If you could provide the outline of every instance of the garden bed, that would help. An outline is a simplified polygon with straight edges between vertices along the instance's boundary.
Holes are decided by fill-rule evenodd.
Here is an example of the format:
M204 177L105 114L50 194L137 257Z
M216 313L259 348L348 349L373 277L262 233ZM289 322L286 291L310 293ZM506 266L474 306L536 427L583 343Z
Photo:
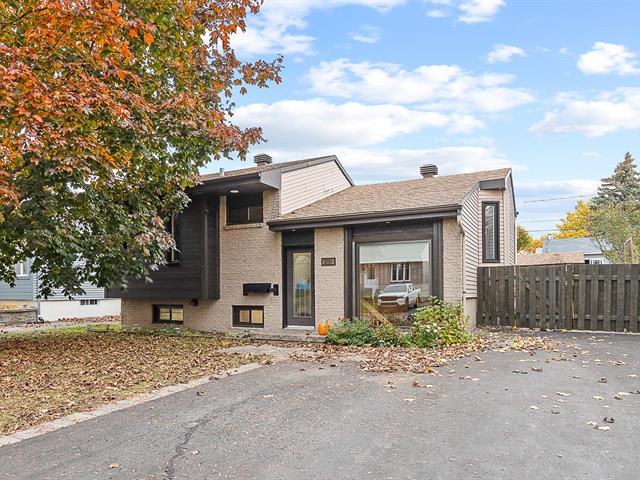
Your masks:
M186 382L210 374L214 374L249 363L266 361L269 357L220 352L221 349L235 345L241 342L214 336L173 332L131 333L110 329L106 326L97 330L80 327L33 333L8 334L0 337L0 434L6 434L65 416L72 413L91 410L101 405L167 386Z
M289 354L292 359L305 362L318 362L331 365L338 361L353 360L358 361L361 368L365 371L419 373L433 373L435 368L446 365L452 361L466 357L477 360L482 352L493 351L529 351L533 355L537 350L552 351L557 351L557 342L544 337L513 334L512 332L500 332L480 331L467 343L452 345L443 345L430 348L408 347L346 346L326 344L310 346L307 350Z

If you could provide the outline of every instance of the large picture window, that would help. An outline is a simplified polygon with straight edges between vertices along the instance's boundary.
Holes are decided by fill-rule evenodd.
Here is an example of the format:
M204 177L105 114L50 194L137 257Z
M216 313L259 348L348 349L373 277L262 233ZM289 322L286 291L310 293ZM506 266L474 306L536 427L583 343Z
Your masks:
M415 241L374 243L363 243L358 245L359 309L357 316L375 321L390 321L396 324L410 325L412 312L427 301L432 291L431 239Z
M483 202L482 207L483 216L482 221L483 263L495 263L499 262L500 255L499 248L499 229L499 202Z
M263 223L263 197L261 192L256 194L238 195L227 195L227 225L237 225L259 223Z
M184 312L183 305L153 305L153 322L156 323L182 323L184 318Z

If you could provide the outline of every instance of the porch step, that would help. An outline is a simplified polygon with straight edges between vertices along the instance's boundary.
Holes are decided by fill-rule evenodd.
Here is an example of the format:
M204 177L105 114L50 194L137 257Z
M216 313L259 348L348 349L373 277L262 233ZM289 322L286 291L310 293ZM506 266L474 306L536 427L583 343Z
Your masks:
M305 331L301 331L299 332L288 332L284 333L276 332L271 333L267 332L249 332L250 338L255 340L276 341L298 342L315 343L326 343L326 337L315 333L309 333Z

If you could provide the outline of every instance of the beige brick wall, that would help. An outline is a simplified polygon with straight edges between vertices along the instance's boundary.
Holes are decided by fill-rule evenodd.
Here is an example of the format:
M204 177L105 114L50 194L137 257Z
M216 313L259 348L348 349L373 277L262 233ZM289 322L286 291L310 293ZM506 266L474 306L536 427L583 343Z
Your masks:
M254 294L247 296L242 296L242 284L252 282L266 282L279 284L282 289L282 260L281 233L270 231L265 223L258 225L226 226L226 198L221 196L220 207L220 300L200 301L198 306L191 305L188 299L138 300L122 300L122 325L146 327L152 326L152 303L175 303L184 305L184 326L203 331L230 331L243 329L232 327L232 305L253 305L264 306L265 331L273 331L282 329L282 296L274 296L270 294ZM279 207L279 195L277 191L266 191L264 195L264 222L278 215Z
M316 229L315 234L315 308L316 323L323 321L334 321L340 317L344 316L344 234L343 227L335 228ZM322 257L334 257L336 261L336 266L321 266Z
M461 229L455 218L446 218L443 222L443 288L444 300L451 302L459 303L463 303L463 238Z

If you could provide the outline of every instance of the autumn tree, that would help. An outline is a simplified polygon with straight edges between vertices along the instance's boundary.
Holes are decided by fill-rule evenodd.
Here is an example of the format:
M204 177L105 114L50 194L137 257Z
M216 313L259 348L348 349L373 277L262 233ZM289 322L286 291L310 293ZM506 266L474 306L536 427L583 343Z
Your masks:
M281 58L242 63L229 45L233 34L244 29L246 16L257 13L262 0L8 0L0 3L0 280L14 282L14 263L34 256L33 270L40 275L43 295L60 286L68 294L80 293L83 280L102 286L123 283L128 276L142 277L164 262L164 253L173 243L163 227L163 218L182 209L188 200L184 191L195 182L198 169L211 160L232 155L244 157L250 145L262 139L259 128L242 129L232 123L233 98L246 93L248 87L264 87L279 80Z
M640 262L640 178L633 157L627 152L623 161L616 166L614 173L611 177L604 178L596 196L592 201L592 211L588 218L588 227L605 252L606 256L614 262L621 263Z
M559 232L554 235L554 238L574 238L590 236L591 234L588 225L589 217L591 210L589 203L579 199L573 211L568 212L563 220L555 226L558 228Z

